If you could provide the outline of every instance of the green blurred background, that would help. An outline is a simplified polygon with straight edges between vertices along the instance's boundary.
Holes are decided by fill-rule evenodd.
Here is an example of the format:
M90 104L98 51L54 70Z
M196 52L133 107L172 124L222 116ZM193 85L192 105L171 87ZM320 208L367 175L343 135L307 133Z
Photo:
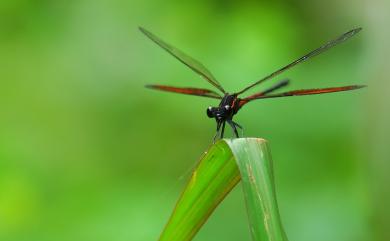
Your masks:
M275 80L289 76L293 81L289 89L324 87L354 84L368 84L369 88L356 91L317 96L274 99L254 102L246 106L235 119L245 127L245 135L269 139L274 159L277 190L282 220L290 240L309 241L353 241L390 240L389 188L390 90L389 74L390 4L384 0L364 1L310 1L296 0L262 1L136 1L57 1L1 0L0 6L0 241L74 241L144 241L157 239L192 168L211 142L215 127L215 122L207 118L205 111L208 106L218 104L215 100L146 90L143 86L150 83L211 88L208 84L141 34L136 27L143 26L205 64L229 91L238 90L336 36L357 26L363 27L363 31L347 42L283 74ZM242 193L239 185L216 211L194 240L199 241L232 240L250 240Z

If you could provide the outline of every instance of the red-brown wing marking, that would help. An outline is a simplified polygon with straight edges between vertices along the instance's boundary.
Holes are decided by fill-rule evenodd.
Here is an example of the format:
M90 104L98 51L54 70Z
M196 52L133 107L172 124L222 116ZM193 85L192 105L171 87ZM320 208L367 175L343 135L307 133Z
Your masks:
M349 86L335 87L316 89L312 89L296 90L277 94L267 95L261 95L261 93L255 94L249 97L245 98L240 101L240 107L252 100L258 99L273 98L291 96L298 96L307 95L320 94L336 92L352 90L362 88L367 86L364 85L353 85Z
M207 97L219 99L222 99L222 97L217 93L211 90L196 88L184 88L168 86L160 85L146 85L145 87L152 89L154 89L164 91L178 93L190 95L202 96Z
M243 93L253 87L261 83L278 75L291 68L300 63L304 62L309 59L320 54L333 47L345 41L353 36L361 30L361 28L357 28L343 34L335 39L332 40L328 42L322 46L299 58L287 65L279 69L265 77L248 86L242 90L236 93L239 95Z

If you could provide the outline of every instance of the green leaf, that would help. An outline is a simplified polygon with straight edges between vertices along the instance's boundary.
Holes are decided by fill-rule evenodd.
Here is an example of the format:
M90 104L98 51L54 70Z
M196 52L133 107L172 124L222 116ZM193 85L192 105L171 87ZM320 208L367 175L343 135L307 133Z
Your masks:
M235 157L241 175L243 191L244 193L252 238L257 241L287 241L287 239L280 218L275 191L272 160L269 148L265 140L257 138L237 138L239 139L226 140L230 147Z
M287 240L281 224L275 194L274 183L271 157L265 140L256 138L237 138L239 139L222 140L213 145L209 149L202 157L198 165L195 169L188 184L185 188L167 224L160 237L159 241L187 241L192 239L206 221L213 211L239 181L242 177L243 190L246 203L251 232L253 240L271 241L283 241Z

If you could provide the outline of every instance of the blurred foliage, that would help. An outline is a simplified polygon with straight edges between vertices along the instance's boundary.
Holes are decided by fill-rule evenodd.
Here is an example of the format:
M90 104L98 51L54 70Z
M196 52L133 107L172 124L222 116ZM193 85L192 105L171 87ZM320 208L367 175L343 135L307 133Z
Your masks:
M275 163L276 185L283 222L290 240L331 240L348 241L389 240L390 210L389 178L390 86L388 65L389 47L389 3L383 0L365 1L304 1L300 0L258 1L138 1L57 1L1 0L0 8L0 240L15 241L30 240L84 240L136 241L156 240L192 167L211 141L216 124L205 116L206 106L218 104L215 100L156 92L144 89L145 84L152 83L209 88L208 84L139 33L136 26L142 25L200 61L212 71L225 88L232 91L242 88L337 35L357 26L364 27L360 34L342 45L281 75L293 79L290 89L334 86L354 83L370 85L368 89L348 93L258 101L247 105L236 118L245 128L245 135L269 139ZM194 240L250 240L241 191L238 187L216 211Z

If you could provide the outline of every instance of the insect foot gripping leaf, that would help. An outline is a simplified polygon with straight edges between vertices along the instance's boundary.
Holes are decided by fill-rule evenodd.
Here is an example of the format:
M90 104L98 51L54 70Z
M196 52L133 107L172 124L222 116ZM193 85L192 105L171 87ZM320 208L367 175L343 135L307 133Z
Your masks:
M238 138L234 139L224 139L211 146L207 152L203 155L198 165L195 169L189 181L177 203L173 212L159 239L161 241L187 241L192 239L214 210L218 205L241 179L246 203L252 239L256 241L287 241L280 219L276 200L271 156L265 140L256 138Z

